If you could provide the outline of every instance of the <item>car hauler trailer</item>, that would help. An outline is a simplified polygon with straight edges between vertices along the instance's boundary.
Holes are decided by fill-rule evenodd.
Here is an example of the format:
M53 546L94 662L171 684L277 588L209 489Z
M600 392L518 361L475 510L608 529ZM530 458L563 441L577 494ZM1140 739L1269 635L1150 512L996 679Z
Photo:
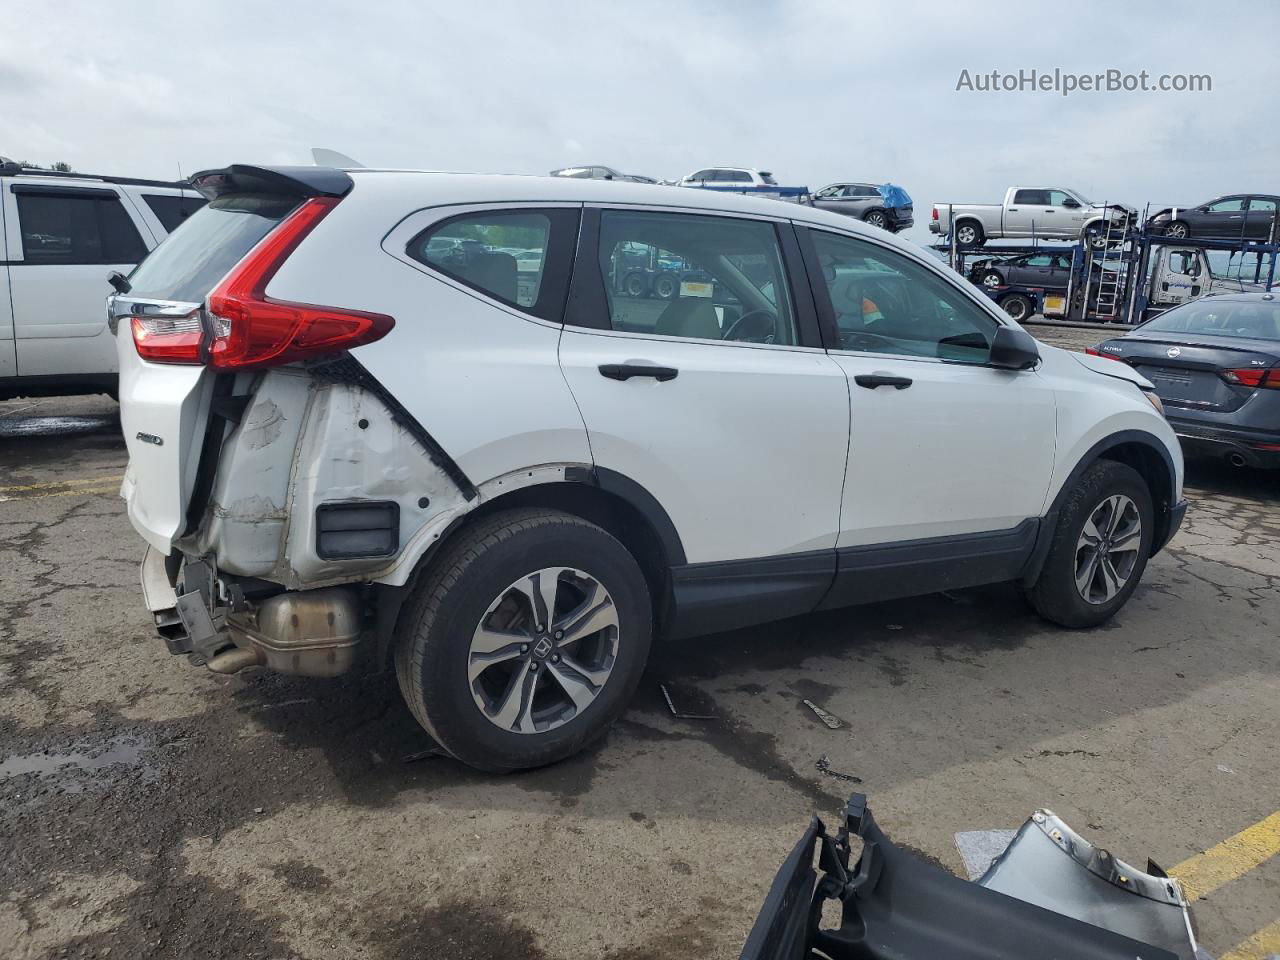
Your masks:
M1170 238L1141 226L1108 232L1100 245L1083 239L1072 245L988 246L979 251L961 247L949 233L945 242L934 246L957 272L968 275L967 265L975 258L1010 257L1036 252L1071 255L1070 276L1066 293L1030 284L983 286L984 291L1018 321L1038 313L1070 320L1137 324L1181 303L1214 293L1268 291L1274 286L1280 239L1280 225L1273 221L1271 236L1266 241L1181 238ZM1214 274L1209 255L1213 252L1228 254L1227 273Z

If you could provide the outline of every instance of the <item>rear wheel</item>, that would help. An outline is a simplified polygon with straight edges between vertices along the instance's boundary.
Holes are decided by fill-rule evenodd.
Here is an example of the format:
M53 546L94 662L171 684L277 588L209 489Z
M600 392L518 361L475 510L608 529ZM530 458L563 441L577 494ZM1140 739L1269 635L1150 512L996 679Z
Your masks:
M1189 225L1182 221L1175 220L1168 225L1165 230L1165 235L1170 238L1175 239L1187 239L1190 235Z
M639 298L644 296L647 291L647 284L646 277L641 272L633 272L625 276L623 282L623 292L628 296L634 298Z
M521 509L495 515L456 535L413 593L397 626L396 669L401 691L416 719L449 754L476 768L502 773L552 763L574 754L607 730L633 695L648 656L652 627L649 593L641 570L627 549L604 530L567 513Z
M1034 305L1029 297L1021 294L1012 294L1000 300L1000 306L1014 321L1021 321L1030 316L1034 310Z
M962 247L974 247L983 245L986 239L981 225L971 220L965 220L957 224L955 228L955 236L957 244Z
M1150 493L1141 475L1125 464L1101 459L1087 469L1069 493L1059 515L1047 559L1036 582L1028 591L1028 597L1035 610L1048 620L1070 628L1092 627L1106 621L1126 602L1140 580L1148 558L1153 534L1153 508Z
M666 300L672 299L679 293L680 282L677 276L669 272L660 274L655 279L653 285L653 291L658 298Z
M888 220L884 210L873 209L868 211L863 216L861 220L870 226L882 229L888 229Z

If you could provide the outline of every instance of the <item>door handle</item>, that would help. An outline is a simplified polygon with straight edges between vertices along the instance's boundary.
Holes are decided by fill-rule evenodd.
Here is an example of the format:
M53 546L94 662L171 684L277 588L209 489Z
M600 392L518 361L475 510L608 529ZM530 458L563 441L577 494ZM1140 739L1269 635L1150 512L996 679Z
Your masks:
M855 383L860 387L874 389L880 386L891 386L898 390L906 389L911 386L913 381L909 378L882 373L874 373L870 374L859 374L854 377Z
M1018 212L1018 208L1016 208L1010 207L1012 208L1007 208L1007 212Z
M670 381L678 376L678 369L641 363L625 363L623 364L601 364L598 368L601 375L607 378L621 381L625 381L633 377L645 377L652 378L660 382Z

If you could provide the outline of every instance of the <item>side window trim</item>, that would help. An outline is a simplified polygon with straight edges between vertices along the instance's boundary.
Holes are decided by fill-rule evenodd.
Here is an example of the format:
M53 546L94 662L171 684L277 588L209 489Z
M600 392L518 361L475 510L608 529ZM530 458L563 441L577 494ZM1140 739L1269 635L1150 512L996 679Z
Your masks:
M650 335L612 330L608 296L598 254L601 215L604 210L643 210L647 212L728 217L768 223L773 225L781 253L784 278L789 285L797 329L797 344L782 349L809 348L825 348L819 328L817 307L794 222L761 217L737 217L718 211L701 211L684 208L665 208L609 206L586 206L583 211L564 321L567 326L608 331L622 336L643 338ZM750 347L773 346L764 344L741 344Z
M558 205L543 206L519 204L508 206L486 204L475 208L465 208L427 224L409 237L404 243L402 253L408 262L506 310L513 311L554 324L563 324L574 259L574 248L578 238L581 207ZM458 220L478 217L487 214L541 214L548 219L550 227L537 300L529 306L506 300L493 292L477 285L439 265L413 255L410 251L425 237Z
M794 225L817 313L819 329L825 350L854 356L883 357L915 362L948 363L957 362L946 359L899 354L847 351L841 347L834 308L812 236L815 231L848 238L862 242L893 255L910 259L907 255L873 239L824 228L810 229L809 225L796 221ZM938 278L940 282L954 289L961 298L998 326L1008 325L994 310L979 300L960 283L948 276Z

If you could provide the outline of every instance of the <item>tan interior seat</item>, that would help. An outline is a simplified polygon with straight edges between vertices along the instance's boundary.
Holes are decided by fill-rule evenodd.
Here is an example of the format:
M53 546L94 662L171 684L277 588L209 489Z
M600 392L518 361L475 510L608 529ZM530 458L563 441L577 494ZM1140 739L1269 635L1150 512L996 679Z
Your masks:
M699 297L678 297L668 305L657 319L654 333L661 335L705 339L721 339L721 330L715 310L710 299Z

